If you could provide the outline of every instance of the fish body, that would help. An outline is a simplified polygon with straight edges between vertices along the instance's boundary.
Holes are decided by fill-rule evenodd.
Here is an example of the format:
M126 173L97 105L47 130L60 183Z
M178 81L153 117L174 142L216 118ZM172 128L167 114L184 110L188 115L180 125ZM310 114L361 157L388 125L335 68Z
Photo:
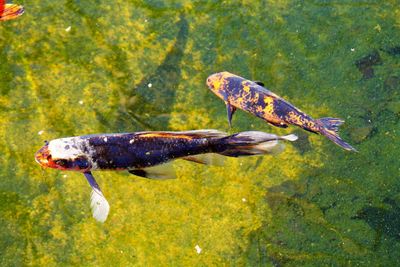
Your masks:
M295 125L313 133L318 133L324 135L332 141L347 150L356 151L352 146L348 144L340 138L337 132L339 126L345 121L335 118L323 118L315 120L313 118L279 96L265 88L263 83L258 82L254 82L228 72L220 72L212 75L208 77L207 82L208 87L220 98L226 103L228 119L229 125L236 109L241 109L250 113L260 118L277 127L285 128L289 125Z
M20 5L14 4L7 4L6 5L5 0L0 0L0 21L4 21L14 19L20 16L24 13L24 7Z
M119 171L126 170L135 175L147 178L160 179L171 178L157 170L153 168L178 158L200 163L204 163L204 158L199 158L199 155L206 155L210 153L215 153L224 156L234 157L267 154L278 152L282 149L279 140L294 141L298 138L294 135L281 136L255 131L243 132L231 135L215 130L198 130L196 131L174 132L147 132L104 134L71 137L56 139L46 143L35 155L36 161L43 167L65 170L82 172L93 189L92 196L92 202L93 216L100 221L106 221L109 209L109 205L91 172L95 170L112 170Z
M218 136L223 134L217 131L210 131L207 136L196 135L196 131L178 133L166 132L149 132L106 134L90 135L64 138L52 140L38 152L36 158L47 167L84 172L94 170L119 170L140 169L161 164L177 158L198 154L210 152L212 140L211 136ZM51 155L51 158L47 159L47 164L43 160L43 155ZM200 132L204 135L204 131Z

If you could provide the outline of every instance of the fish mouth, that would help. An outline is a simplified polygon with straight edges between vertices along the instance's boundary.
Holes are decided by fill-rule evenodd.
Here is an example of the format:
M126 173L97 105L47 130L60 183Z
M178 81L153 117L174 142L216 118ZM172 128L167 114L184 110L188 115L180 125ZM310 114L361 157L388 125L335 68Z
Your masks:
M48 149L48 145L45 145L35 153L35 161L42 166L47 167L49 164L49 159L51 159L51 155Z
M209 76L206 81L207 86L211 89L215 88L214 87L215 80L219 78L218 75L219 74L213 74Z

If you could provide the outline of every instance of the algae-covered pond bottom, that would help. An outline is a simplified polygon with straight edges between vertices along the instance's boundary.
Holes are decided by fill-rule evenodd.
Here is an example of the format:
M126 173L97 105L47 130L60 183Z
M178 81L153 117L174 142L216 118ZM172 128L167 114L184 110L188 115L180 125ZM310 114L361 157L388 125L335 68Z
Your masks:
M400 10L396 1L356 3L352 1L227 1L223 2L161 1L43 1L17 1L25 7L25 15L0 24L0 248L1 266L54 265L105 266L204 266L237 265L242 266L397 265L400 251L400 169L399 160L400 68ZM96 177L111 206L109 218L103 225L92 218L90 208L90 188L80 173L42 169L34 160L34 154L46 140L75 135L152 130L184 131L194 129L215 129L230 132L257 130L283 135L295 132L301 138L296 142L288 145L280 155L225 160L224 166L207 166L181 161L173 163L178 179L161 181L142 179L124 172L95 172ZM344 151L325 138L293 127L282 129L270 126L261 120L239 110L234 115L232 128L228 128L225 105L207 88L206 79L211 73L228 71L253 80L261 81L270 89L315 118L338 117L346 120L340 131L341 136L360 152L354 154Z

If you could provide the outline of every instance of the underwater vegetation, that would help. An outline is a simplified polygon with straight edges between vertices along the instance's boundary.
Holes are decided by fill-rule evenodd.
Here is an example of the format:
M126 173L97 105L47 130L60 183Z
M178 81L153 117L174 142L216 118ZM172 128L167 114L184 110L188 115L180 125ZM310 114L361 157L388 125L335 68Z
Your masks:
M391 266L399 264L400 252L397 224L398 204L400 200L399 163L400 99L399 42L400 12L397 1L374 2L260 1L193 2L189 1L98 1L94 4L76 0L56 1L45 0L33 3L17 1L27 9L23 16L0 24L0 152L0 266L57 266L61 265L98 266L123 265L213 266L217 265L270 266L328 265ZM94 221L90 213L87 182L79 173L43 170L36 164L33 156L45 140L85 134L158 130L181 131L211 128L231 133L252 130L268 132L279 135L296 134L300 140L288 145L280 155L226 160L223 166L204 166L182 161L173 163L177 179L156 181L135 177L126 173L100 172L95 175L113 210L104 224ZM273 127L245 112L237 112L231 130L226 121L226 108L209 90L205 82L209 74L228 71L249 79L263 82L276 93L317 118L329 115L347 120L340 130L341 137L356 147L359 153L347 153L320 136L290 127L283 129Z

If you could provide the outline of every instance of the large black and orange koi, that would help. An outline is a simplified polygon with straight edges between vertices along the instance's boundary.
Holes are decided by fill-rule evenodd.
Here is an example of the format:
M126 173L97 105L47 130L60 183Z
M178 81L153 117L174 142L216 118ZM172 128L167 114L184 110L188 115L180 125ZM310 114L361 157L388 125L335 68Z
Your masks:
M81 136L56 139L46 143L35 155L35 159L41 166L56 169L82 172L92 188L91 203L93 217L99 221L104 222L109 214L109 205L91 172L95 170L112 170L119 171L126 170L135 175L152 179L164 179L173 178L174 174L165 172L154 166L163 164L176 159L183 159L199 163L207 163L207 155L218 154L223 156L234 157L269 154L281 151L283 146L278 142L281 140L296 141L297 135L280 136L256 131L242 132L231 135L215 130L196 130L183 132L145 132L110 134L104 134Z

